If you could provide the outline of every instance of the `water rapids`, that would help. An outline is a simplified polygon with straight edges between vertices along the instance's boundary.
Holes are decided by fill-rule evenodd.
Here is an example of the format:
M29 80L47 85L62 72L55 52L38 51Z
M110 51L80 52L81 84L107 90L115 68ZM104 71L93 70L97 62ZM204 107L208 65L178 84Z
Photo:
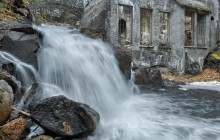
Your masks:
M216 115L211 117L205 117L209 111L213 111L214 107L205 105L213 103L203 102L194 98L178 98L178 95L171 95L151 93L141 94L133 94L133 85L125 80L118 67L118 63L110 46L100 40L95 40L84 36L69 28L45 25L33 27L43 35L40 49L38 53L39 76L41 82L50 85L45 94L49 96L54 96L54 91L63 91L60 93L76 101L82 102L87 104L99 112L101 117L101 121L97 129L87 140L220 140L220 115ZM193 112L201 113L200 116L193 115ZM220 103L214 104L220 108Z

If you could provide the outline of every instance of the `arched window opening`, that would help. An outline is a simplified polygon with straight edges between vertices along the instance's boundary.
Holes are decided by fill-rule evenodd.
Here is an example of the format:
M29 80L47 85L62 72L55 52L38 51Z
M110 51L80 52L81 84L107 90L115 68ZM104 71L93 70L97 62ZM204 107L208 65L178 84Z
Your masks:
M120 19L119 22L119 36L121 39L125 39L126 37L126 21L124 19Z

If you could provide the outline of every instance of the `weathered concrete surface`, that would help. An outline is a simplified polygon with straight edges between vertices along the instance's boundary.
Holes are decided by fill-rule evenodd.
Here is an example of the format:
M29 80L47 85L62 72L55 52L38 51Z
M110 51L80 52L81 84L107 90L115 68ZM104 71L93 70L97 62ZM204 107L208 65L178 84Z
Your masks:
M133 15L132 24L132 43L129 45L123 46L131 51L133 59L150 66L159 65L163 65L169 68L169 70L175 71L178 73L184 73L187 69L186 65L190 65L186 59L185 52L187 52L187 58L192 59L193 57L198 58L195 62L199 64L200 69L204 68L203 67L203 62L208 52L213 50L213 48L216 48L216 34L218 15L219 2L217 0L203 1L192 1L182 0L180 3L179 0L152 0L148 1L142 0L113 0L109 1L105 0L92 0L85 9L84 18L83 16L82 24L83 26L97 29L99 28L104 29L107 33L107 39L115 46L120 46L119 35L119 13L122 11L119 11L119 6L122 5L130 6L133 9L131 15ZM152 20L151 35L152 39L151 44L147 45L140 45L141 32L140 13L140 8L145 8L151 11ZM194 18L193 24L194 24L193 31L194 29L193 38L193 46L185 46L185 12L192 10ZM168 44L161 44L160 41L160 12L165 12L169 13ZM197 19L199 12L203 12L205 17L204 18L205 25L204 26L204 34L203 38L204 42L203 47L199 44L201 40L197 26L199 21ZM97 19L92 17L100 17ZM98 26L94 26L96 22ZM102 13L107 12L104 14Z

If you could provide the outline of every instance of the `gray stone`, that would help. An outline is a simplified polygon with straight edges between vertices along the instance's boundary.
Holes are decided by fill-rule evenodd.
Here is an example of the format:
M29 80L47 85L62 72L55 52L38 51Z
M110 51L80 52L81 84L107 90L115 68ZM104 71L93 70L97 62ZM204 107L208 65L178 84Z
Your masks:
M56 140L50 136L45 135L41 135L33 138L30 139L33 140Z
M27 92L27 93L23 98L23 103L28 107L33 105L31 104L35 104L42 99L42 96L40 92L38 91L41 90L41 85L37 84L39 83L34 83L34 85L33 83L31 87Z
M9 31L7 34L7 36L11 38L13 41L17 41L18 40L23 36L25 35L25 33L13 31Z
M20 38L19 41L23 41L30 40L34 40L38 38L35 34L30 34L32 35L25 35Z
M163 82L164 84L160 71L157 69L149 68L145 68L137 67L132 69L134 70L132 71L135 71L135 84L140 85L148 85L159 86L163 86Z
M11 113L13 102L13 94L12 89L8 84L6 81L2 80L0 80L0 115L1 113L0 118L0 125L2 125L6 122L8 118Z
M16 41L13 41L10 37L6 36L0 41L1 46L0 47L1 51L4 51L9 53L13 55L22 61L31 65L37 68L37 52L39 47L40 47L38 42L35 40Z
M56 96L49 98L45 99L39 103L35 104L32 109L30 107L30 112L33 120L43 128L44 130L54 134L58 136L71 137L78 138L83 136L87 136L93 132L98 124L100 118L98 113L87 105L70 100L63 96Z
M35 32L33 28L32 27L31 23L26 21L25 19L22 20L18 22L19 21L13 21L6 24L0 27L0 30L14 31L21 32L27 34L34 34Z
M28 15L28 10L23 8L16 8L16 11L23 15L23 16L27 17Z
M107 35L107 40L115 46L120 46L132 51L132 58L150 67L156 65L164 65L171 70L174 70L180 74L184 73L186 64L185 52L188 52L189 57L200 58L196 61L202 69L204 59L210 51L217 47L216 42L216 36L219 31L217 31L217 24L218 18L219 3L218 0L211 0L207 1L203 0L196 1L190 0L139 0L91 0L85 8L81 23L83 27L97 29L101 29L105 31ZM146 31L141 30L143 26L140 9L144 8L149 12L152 19L150 24L150 29L148 29L151 40L144 44L143 43L143 35ZM194 20L192 20L193 30L193 35L190 40L191 44L187 44L186 41L188 39L186 26L185 24L186 16L185 18L186 12L192 12L190 13ZM168 27L165 31L164 28L165 23L161 23L161 13L169 13L168 22ZM120 35L121 30L119 28L119 24L122 19L125 20L126 26L125 37ZM167 32L167 43L164 43L161 37ZM126 6L126 10L120 9L120 6ZM201 12L205 14L201 16ZM128 12L130 8L130 15ZM191 10L194 9L193 12Z
M12 110L12 111L8 119L8 121L12 121L19 118L20 116L20 114L18 110Z
M3 126L2 127L0 130L0 139L3 140L20 140L24 138L28 131L29 130L27 126L27 121L21 118L14 120L8 123Z
M13 90L12 94L13 92L14 94L14 102L15 104L19 102L17 101L20 101L21 96L22 98L21 87L21 83L18 81L12 76L7 72L5 71L0 71L0 79L2 79L6 81L11 87Z
M121 71L124 75L126 78L126 79L130 79L131 77L131 65L132 59L130 54L129 56L129 53L125 50L119 47L113 47L113 48L115 52L115 56L119 63L119 67Z

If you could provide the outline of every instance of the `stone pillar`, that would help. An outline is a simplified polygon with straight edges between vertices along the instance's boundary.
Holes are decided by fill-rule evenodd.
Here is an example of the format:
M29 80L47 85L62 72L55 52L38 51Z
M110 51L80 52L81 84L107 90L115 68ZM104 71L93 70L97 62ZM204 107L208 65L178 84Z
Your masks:
M132 40L132 46L136 48L139 47L140 43L140 7L139 3L140 5L139 1L135 3L133 9L133 28L132 35L133 33Z
M119 37L118 28L118 21L119 23L118 19L119 21L118 16L118 1L116 0L108 0L110 1L109 4L110 4L109 7L110 11L109 9L108 18L109 25L108 32L108 38L111 43L116 46L119 46L118 35Z

